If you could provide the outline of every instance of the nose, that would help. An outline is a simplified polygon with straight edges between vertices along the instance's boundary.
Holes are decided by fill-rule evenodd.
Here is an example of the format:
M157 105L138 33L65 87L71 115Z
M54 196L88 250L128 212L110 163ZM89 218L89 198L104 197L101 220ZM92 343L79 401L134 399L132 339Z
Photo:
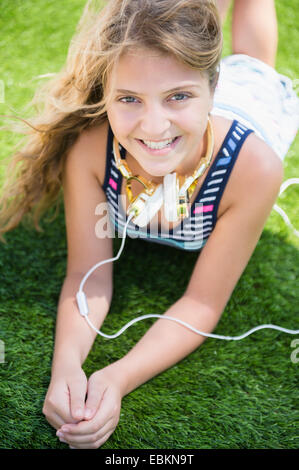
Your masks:
M165 109L161 104L156 103L145 106L140 121L140 128L143 138L157 140L165 138L165 134L167 130L171 127L171 120L169 115Z

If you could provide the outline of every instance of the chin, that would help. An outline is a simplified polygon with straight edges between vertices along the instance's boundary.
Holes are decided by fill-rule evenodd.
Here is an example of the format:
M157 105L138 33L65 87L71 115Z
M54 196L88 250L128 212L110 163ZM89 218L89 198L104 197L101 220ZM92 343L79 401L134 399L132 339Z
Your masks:
M139 163L145 171L149 174L156 177L163 177L168 174L173 172L176 171L177 164L175 165L167 164L165 163L167 162L161 162L157 163L157 162L149 166L148 164L141 165L143 164Z
M150 169L146 170L151 176L158 177L164 177L166 175L175 171L175 169L168 168L165 170L158 170L160 169L154 170Z

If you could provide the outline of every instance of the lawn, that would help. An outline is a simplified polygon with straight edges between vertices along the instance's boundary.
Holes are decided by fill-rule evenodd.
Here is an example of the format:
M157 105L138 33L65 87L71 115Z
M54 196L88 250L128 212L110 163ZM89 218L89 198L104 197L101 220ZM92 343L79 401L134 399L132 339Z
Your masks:
M102 449L296 449L299 445L298 374L299 363L291 360L293 336L271 330L262 330L239 342L207 339L201 347L175 366L151 380L123 399L120 423ZM7 245L0 244L0 340L5 352L5 362L0 363L0 449L63 449L67 446L60 442L42 414L43 401L49 384L57 304L66 269L66 246L64 215L62 206L59 216L50 224L42 220L43 233L38 233L23 225L6 235ZM64 62L69 44L84 5L85 0L15 0L2 0L0 16L0 79L3 86L0 102L0 113L14 113L23 117L30 114L30 110L23 111L40 80L36 76L58 71ZM271 323L298 330L298 288L299 242L273 209L255 250L226 307L215 333L236 336L259 324ZM184 291L198 255L136 240L127 239L123 254L114 266L114 297L103 331L110 334L138 315L150 313L162 314ZM277 61L277 70L290 76L298 91L299 75L299 11L296 0L276 0L280 39ZM106 340L98 337L84 367L87 375L122 357L142 336L154 320L147 320L136 324L115 340ZM298 228L298 186L292 186L277 201ZM285 160L285 179L298 176L299 140L298 135ZM1 131L0 160L8 157L21 136ZM230 53L230 15L225 25L224 56ZM115 254L120 245L120 240L115 240Z

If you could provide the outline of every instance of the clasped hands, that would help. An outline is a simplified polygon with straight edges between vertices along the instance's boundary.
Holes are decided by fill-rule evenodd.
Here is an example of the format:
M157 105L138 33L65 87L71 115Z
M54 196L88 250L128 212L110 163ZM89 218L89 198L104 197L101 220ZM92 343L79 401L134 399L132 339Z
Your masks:
M114 431L119 421L121 405L122 395L120 387L109 366L92 374L88 381L82 367L68 367L63 371L53 374L45 400L43 408L43 413L46 417L47 421L57 430L56 434L61 442L68 444L70 448L77 449L97 449L107 440Z

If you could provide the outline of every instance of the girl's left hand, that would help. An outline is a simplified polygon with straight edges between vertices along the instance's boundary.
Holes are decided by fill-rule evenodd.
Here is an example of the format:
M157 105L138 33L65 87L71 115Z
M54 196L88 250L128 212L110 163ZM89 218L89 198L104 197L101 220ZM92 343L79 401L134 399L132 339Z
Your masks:
M85 405L84 419L78 423L74 424L65 424L56 432L61 441L69 444L70 448L81 449L97 449L107 440L114 431L119 421L121 405L122 395L120 388L117 382L109 372L109 367L98 371L91 375L88 381L87 390L87 399Z

